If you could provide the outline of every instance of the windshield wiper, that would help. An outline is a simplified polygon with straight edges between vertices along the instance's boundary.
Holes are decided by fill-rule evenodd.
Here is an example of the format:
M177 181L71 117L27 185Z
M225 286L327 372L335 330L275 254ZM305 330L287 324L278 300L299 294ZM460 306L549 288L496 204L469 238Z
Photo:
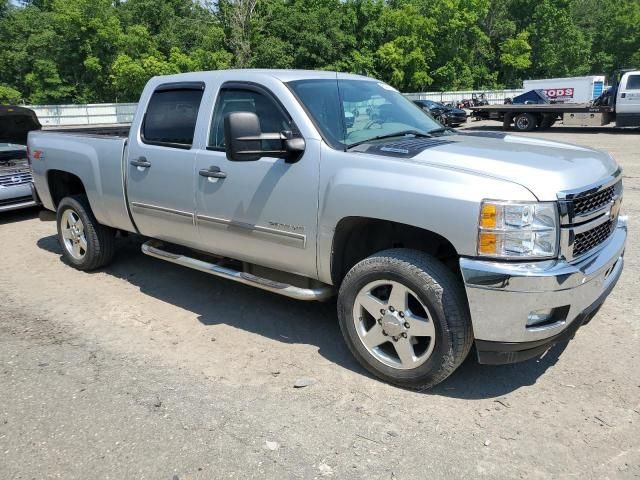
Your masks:
M407 130L388 134L380 135L364 140L360 141L347 145L345 150L347 150L362 144L368 143L372 141L402 136L408 135L412 135L416 137L429 138L433 137L430 133L426 133L415 130Z

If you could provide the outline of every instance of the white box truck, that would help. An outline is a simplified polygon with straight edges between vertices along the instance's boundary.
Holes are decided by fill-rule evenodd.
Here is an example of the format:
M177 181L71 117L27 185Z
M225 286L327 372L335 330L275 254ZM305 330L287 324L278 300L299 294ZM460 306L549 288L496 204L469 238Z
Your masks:
M523 81L523 91L538 90L543 90L545 94L552 102L559 103L584 103L589 102L601 95L604 90L605 82L605 76L601 75L588 76L531 80Z

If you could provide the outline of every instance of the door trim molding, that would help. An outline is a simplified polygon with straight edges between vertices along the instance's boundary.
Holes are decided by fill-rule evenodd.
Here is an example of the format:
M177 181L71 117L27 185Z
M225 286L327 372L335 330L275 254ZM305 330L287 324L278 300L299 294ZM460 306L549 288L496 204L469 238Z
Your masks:
M243 222L235 221L228 219L197 214L196 216L196 220L228 227L238 228L247 233L257 232L263 234L272 235L281 238L285 238L294 241L294 244L301 247L306 247L306 235L297 233L280 230L274 228L251 224Z
M160 206L138 202L131 202L131 206L139 208L145 210L150 210L179 216L184 217L190 218L195 225L194 215L192 213Z

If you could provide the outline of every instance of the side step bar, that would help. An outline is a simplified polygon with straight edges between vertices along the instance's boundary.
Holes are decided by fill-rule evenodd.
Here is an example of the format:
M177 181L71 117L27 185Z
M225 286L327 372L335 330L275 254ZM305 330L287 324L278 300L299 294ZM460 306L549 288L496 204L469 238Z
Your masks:
M162 249L163 243L156 240L149 240L142 245L142 252L147 255L190 268L231 280L292 298L299 300L310 301L316 301L325 300L333 296L334 292L332 287L328 285L313 289L298 287L257 276L193 258L184 255L172 253Z

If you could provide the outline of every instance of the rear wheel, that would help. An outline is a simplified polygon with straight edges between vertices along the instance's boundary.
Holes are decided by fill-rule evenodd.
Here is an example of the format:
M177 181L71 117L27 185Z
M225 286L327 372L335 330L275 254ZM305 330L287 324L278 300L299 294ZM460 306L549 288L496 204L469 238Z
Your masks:
M512 129L513 115L514 114L509 113L505 113L503 119L503 130L508 131Z
M539 129L546 129L550 128L555 124L556 120L556 119L555 115L553 115L545 114L541 122L540 121Z
M535 130L538 126L538 120L534 114L528 113L520 113L515 117L514 122L514 126L515 130L520 131L526 131L526 132Z
M373 374L390 383L413 389L426 389L446 379L465 359L470 349L473 337L465 296L459 279L438 260L422 252L405 249L394 249L378 253L360 262L349 271L341 286L338 299L338 313L341 329L349 348L360 363Z
M77 269L87 271L99 268L109 263L113 258L115 247L115 232L112 228L99 224L92 212L86 196L82 195L63 198L57 208L57 216L58 238L63 251L63 255L68 262Z

